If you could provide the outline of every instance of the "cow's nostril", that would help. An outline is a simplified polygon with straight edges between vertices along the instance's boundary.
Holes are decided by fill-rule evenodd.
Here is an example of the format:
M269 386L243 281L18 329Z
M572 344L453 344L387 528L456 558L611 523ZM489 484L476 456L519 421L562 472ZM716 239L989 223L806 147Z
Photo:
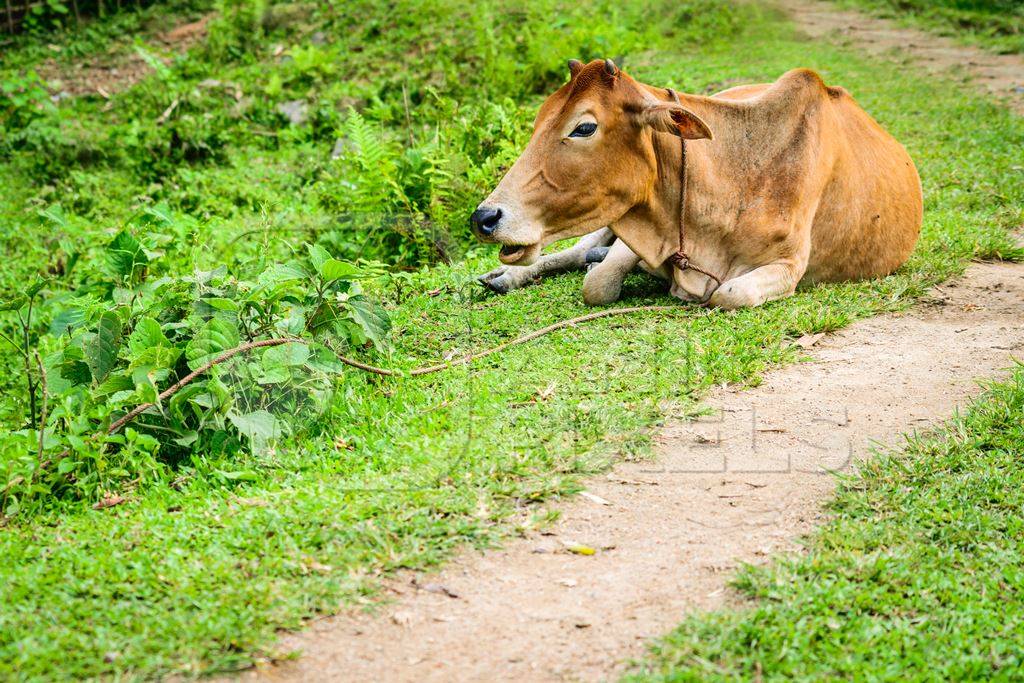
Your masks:
M501 209L486 207L479 207L473 213L470 218L471 224L481 233L486 236L490 236L496 229L502 216Z

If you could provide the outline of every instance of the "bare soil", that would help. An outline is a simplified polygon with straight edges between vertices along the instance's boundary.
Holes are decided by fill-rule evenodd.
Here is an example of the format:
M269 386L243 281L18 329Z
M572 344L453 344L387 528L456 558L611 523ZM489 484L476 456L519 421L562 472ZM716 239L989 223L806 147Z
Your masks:
M44 61L37 69L40 78L49 84L49 88L55 95L68 96L99 95L106 98L115 93L129 88L151 74L153 70L131 45L123 41L115 43L107 53L85 60L76 60L69 63L55 58ZM153 42L177 53L184 53L191 47L205 39L209 22L216 14L207 14L198 20L176 26L165 32L158 32L148 38ZM164 59L164 63L170 63L170 59Z
M718 390L707 399L715 414L694 421L669 423L658 433L657 459L647 463L622 463L607 475L588 482L588 492L562 505L563 518L549 530L510 542L504 549L484 553L464 552L438 573L400 575L387 584L392 599L373 613L353 611L314 622L307 631L284 636L279 651L301 653L295 660L261 666L242 675L255 680L421 681L584 680L615 678L652 637L662 636L692 611L718 608L739 601L726 584L738 564L764 562L771 554L800 550L800 538L823 520L822 503L834 489L833 471L844 471L874 448L899 447L904 433L937 425L981 391L975 380L998 376L1024 353L1024 265L988 263L973 265L963 279L935 288L932 297L907 313L882 316L857 323L834 335L800 340L810 360L770 373L760 387L744 391ZM896 51L929 69L959 69L1024 113L1024 59L991 54L808 0L784 0L782 4L812 38L837 35L870 52Z

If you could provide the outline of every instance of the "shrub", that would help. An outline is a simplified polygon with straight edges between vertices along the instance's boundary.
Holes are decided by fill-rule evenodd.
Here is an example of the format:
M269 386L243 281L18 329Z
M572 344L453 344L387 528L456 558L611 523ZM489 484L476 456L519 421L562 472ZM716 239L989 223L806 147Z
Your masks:
M310 245L304 258L229 273L224 268L178 276L166 271L161 262L165 241L156 230L141 238L134 234L172 221L167 214L151 210L119 233L103 248L103 264L76 294L56 297L49 305L50 322L46 332L36 333L32 310L47 309L45 279L2 305L24 322L21 342L6 334L3 339L25 359L31 408L26 425L0 438L0 476L4 515L14 515L24 503L43 495L99 498L104 492L168 476L176 463L204 460L229 462L241 452L264 452L272 443L304 428L327 407L334 385L333 376L344 368L335 355L341 349L384 344L389 323L385 312L362 293L361 280L381 274L378 268L337 260L321 247ZM210 362L243 346L245 350L208 368Z

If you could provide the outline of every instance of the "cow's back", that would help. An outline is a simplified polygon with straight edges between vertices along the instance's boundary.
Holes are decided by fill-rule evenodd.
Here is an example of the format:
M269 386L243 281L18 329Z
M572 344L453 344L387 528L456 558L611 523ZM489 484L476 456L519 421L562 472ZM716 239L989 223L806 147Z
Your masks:
M834 117L833 131L836 156L829 183L825 187L812 228L812 248L806 278L812 281L829 281L884 276L895 270L908 258L916 243L922 222L923 206L920 180L915 166L906 150L841 88L828 88L831 113Z
M804 79L808 88L820 88L821 107L814 107L816 116L823 117L817 129L822 138L817 148L823 165L809 172L827 174L811 226L811 247L805 279L812 281L837 281L887 275L901 265L911 253L919 235L923 211L920 181L915 167L906 150L857 104L844 88L826 86L816 77ZM776 84L758 84L734 87L713 95L718 99L756 101Z

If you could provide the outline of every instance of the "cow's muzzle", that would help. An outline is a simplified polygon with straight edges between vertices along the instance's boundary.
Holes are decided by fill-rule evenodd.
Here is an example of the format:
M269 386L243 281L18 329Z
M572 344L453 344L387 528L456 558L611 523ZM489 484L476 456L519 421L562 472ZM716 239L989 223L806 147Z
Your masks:
M539 257L543 245L536 241L537 235L521 219L518 211L482 204L470 215L470 224L477 237L483 242L500 244L499 260L506 265L529 265Z
M503 214L501 209L484 206L480 206L474 211L470 217L470 223L474 230L482 237L491 237L497 228L501 220Z

